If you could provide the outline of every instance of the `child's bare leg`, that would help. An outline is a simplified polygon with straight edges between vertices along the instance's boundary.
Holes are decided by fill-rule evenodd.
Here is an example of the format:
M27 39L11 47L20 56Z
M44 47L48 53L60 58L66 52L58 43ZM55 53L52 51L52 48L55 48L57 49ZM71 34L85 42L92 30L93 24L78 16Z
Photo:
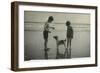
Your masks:
M48 40L45 40L44 47L45 45L45 49L47 49L47 46Z
M66 57L66 52L67 54L67 58L68 56L68 38L67 41L67 48L65 44L64 46L66 47L64 54L65 59Z
M71 47L71 37L70 39L70 49Z
M48 59L47 47L48 40L45 39L44 46L46 47L44 48L45 54L45 59Z
M67 48L68 50L69 42L69 37L67 40Z
M67 59L69 56L69 51L68 53L69 49L68 51L69 45L69 38L67 38L67 47L65 51L65 56L67 52Z
M71 37L70 39L70 43L69 54L70 59L71 57Z

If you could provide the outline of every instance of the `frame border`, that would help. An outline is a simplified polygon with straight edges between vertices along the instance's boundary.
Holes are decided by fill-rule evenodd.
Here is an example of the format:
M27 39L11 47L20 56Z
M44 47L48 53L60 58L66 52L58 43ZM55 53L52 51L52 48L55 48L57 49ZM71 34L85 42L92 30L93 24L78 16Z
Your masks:
M15 1L11 3L11 70L16 71L23 71L36 70L40 70L55 69L69 68L73 68L86 67L91 67L99 65L97 63L97 13L98 11L97 6L90 6L80 5L76 5L62 4L57 4L47 3L43 3L29 2L25 2ZM90 9L94 9L95 11L95 64L91 64L77 65L71 65L57 66L47 67L43 67L29 68L19 68L18 65L19 67L18 58L19 60L18 56L19 52L18 51L18 45L19 47L18 42L19 42L18 38L19 40L18 35L18 29L19 31L18 24L19 26L18 21L18 16L19 18L18 14L19 16L18 12L19 10L18 6L21 5L28 5L43 6L57 7L61 7L65 8L63 7L73 8L77 8Z

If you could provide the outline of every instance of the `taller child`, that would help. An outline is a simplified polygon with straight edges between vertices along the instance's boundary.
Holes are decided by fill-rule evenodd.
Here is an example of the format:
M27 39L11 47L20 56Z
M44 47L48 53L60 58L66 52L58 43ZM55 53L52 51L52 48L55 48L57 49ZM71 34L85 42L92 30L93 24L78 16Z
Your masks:
M43 37L44 35L44 50L45 54L43 55L45 55L45 59L48 59L48 49L47 45L48 41L48 34L52 32L48 29L54 29L54 27L50 27L49 24L50 26L50 22L51 24L54 19L53 16L49 16L48 20L47 21L44 26Z

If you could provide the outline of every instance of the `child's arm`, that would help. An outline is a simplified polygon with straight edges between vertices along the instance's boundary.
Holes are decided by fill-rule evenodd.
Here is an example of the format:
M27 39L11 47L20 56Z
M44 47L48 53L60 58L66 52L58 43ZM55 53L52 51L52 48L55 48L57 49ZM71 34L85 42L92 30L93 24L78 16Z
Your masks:
M54 30L56 28L52 27L49 27L49 29L53 29ZM51 31L50 30L47 32L51 33Z
M72 29L72 37L74 35L73 28Z
M54 30L56 28L54 27L48 27Z
M49 26L49 23L45 23L44 28L44 30L46 30L50 33L51 33L50 29L56 29L53 27Z

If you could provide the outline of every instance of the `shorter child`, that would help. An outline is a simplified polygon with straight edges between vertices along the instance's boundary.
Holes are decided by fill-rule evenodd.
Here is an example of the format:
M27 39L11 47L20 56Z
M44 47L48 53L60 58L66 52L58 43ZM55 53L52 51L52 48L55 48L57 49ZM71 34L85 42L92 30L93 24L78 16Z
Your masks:
M73 37L73 28L71 26L71 22L69 21L66 22L67 30L66 36L67 38L67 50L68 50L67 54L68 58L71 58L71 44Z

